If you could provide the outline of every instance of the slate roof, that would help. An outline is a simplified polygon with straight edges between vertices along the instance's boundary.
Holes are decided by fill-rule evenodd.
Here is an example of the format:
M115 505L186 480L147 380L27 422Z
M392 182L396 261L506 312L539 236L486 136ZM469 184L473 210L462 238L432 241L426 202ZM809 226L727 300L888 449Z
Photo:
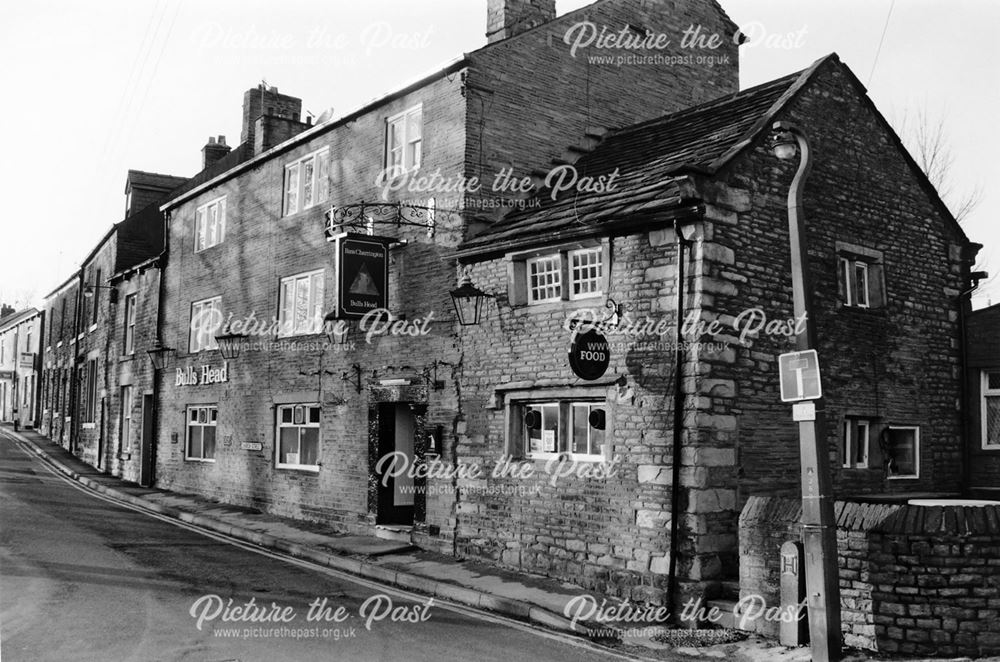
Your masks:
M130 183L134 186L157 188L169 191L174 189L180 186L186 182L189 178L176 176L130 169L127 174L127 186Z
M582 156L574 165L580 176L597 177L619 171L613 191L580 193L573 190L563 191L553 201L551 189L543 189L534 196L541 201L540 205L513 212L461 246L458 257L494 252L528 242L535 244L580 233L594 233L603 225L624 219L638 220L654 213L682 209L689 196L682 185L689 172L712 174L757 139L761 132L768 131L774 115L790 101L823 63L837 56L831 54L802 71L696 106L609 133L594 150Z
M10 314L0 319L0 332L7 329L39 313L36 308L31 307Z

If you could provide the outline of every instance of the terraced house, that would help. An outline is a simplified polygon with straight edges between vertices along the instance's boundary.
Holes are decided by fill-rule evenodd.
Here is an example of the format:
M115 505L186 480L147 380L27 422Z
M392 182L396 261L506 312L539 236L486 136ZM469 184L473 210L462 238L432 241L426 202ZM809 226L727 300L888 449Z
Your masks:
M46 297L46 310L53 322L49 327L44 350L42 403L45 433L96 467L148 485L150 476L141 476L137 467L142 461L140 446L144 445L147 462L152 460L152 384L137 387L132 381L148 369L144 330L151 310L152 338L155 334L155 313L159 299L157 269L146 275L151 266L156 266L163 249L164 223L157 206L172 189L185 182L186 178L129 170L127 178L125 219L112 226L70 279ZM140 286L152 275L153 285ZM144 438L137 433L147 425Z

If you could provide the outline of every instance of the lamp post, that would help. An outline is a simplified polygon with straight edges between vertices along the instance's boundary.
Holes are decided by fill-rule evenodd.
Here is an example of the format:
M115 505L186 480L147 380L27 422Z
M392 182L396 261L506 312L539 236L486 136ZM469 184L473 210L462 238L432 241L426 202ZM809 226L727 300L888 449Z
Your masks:
M837 546L828 450L825 432L823 402L821 398L811 401L815 408L814 420L799 420L799 430L802 482L802 533L805 556L806 589L812 659L817 662L837 661L841 656L841 621ZM811 153L807 138L799 127L789 122L775 122L772 127L774 133L772 148L776 158L790 160L800 153L800 163L789 189L787 201L794 313L796 318L805 321L804 331L796 336L796 348L799 352L815 348L815 327L806 264L805 227L802 203L803 186L811 167Z

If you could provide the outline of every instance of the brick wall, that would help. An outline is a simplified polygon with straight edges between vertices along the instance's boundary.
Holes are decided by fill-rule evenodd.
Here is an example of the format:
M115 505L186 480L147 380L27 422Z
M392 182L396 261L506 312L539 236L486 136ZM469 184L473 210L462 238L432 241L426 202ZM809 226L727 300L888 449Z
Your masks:
M621 127L664 115L738 90L738 50L731 36L735 28L711 0L648 2L641 0L620 0L596 3L581 11L572 12L538 28L473 53L468 79L467 174L489 184L502 168L511 168L521 178L538 169L549 170L553 160L565 156L570 146L580 146L589 127ZM662 50L601 49L584 46L571 55L571 45L564 41L568 31L583 20L617 34L629 23L669 37L670 47ZM638 55L645 56L712 56L720 58L718 65L694 62L631 65L591 61L591 57ZM715 49L680 48L683 32L690 26L701 26L704 33L718 34L722 43Z
M377 225L375 232L407 241L390 252L390 309L412 320L434 314L430 336L415 338L374 338L369 346L355 331L353 348L327 347L324 334L292 338L297 347L249 349L229 363L229 383L177 387L172 369L161 378L161 422L157 459L158 482L165 488L195 492L289 516L326 522L347 531L369 531L374 520L368 504L368 428L369 386L383 379L400 378L422 383L435 358L453 364L457 358L449 292L454 286L454 273L446 264L447 254L460 238L459 217L439 212L433 238L422 228ZM335 245L325 241L322 213L331 206L382 200L376 180L384 165L385 119L422 103L424 128L423 171L460 175L464 152L464 107L460 80L443 78L316 137L172 209L169 224L170 265L165 271L163 342L178 349L174 367L222 365L217 349L192 355L188 350L191 303L220 294L224 313L241 318L253 312L258 319L270 320L277 314L280 278L324 268L324 311L333 310ZM322 403L321 463L318 473L275 468L275 405L286 400ZM330 201L289 216L281 216L284 164L323 147L331 148ZM219 403L218 443L215 463L184 460L186 405L200 403ZM225 242L199 253L194 253L194 219L196 207L221 195L227 195L227 224ZM429 392L427 420L432 430L443 425L447 459L457 406L450 366L442 365L438 375L446 388ZM443 548L454 527L454 515L447 499L428 499L423 536L431 525L440 528ZM390 192L389 200L405 199L421 205L434 193ZM362 393L352 384L355 364L362 370ZM262 443L262 451L241 450L242 442Z
M109 374L107 414L108 458L108 472L130 481L139 482L141 477L142 453L143 416L154 413L143 409L143 397L153 395L153 368L146 351L153 347L157 332L157 313L161 270L154 265L128 274L114 284L118 292L119 304L111 324L108 356L113 366ZM133 352L127 354L125 344L126 298L135 295L136 309ZM128 435L123 433L123 386L131 386L132 399L129 414L131 418Z
M925 506L836 502L838 550L844 645L886 652L948 656L986 656L1000 653L1000 557L1000 506ZM794 500L754 496L747 501L740 518L741 598L759 594L769 606L779 605L779 548L784 541L800 539L800 504ZM760 619L747 622L759 632L775 636L778 624Z
M72 403L75 396L74 378L76 331L76 310L80 295L78 277L74 277L46 299L45 305L46 319L51 320L50 330L46 332L43 354L44 375L42 431L52 440L69 447L74 408Z
M75 428L75 438L74 451L81 459L98 468L107 469L112 452L111 438L109 434L109 399L113 390L113 372L116 365L111 348L115 326L114 318L119 312L119 305L111 304L108 283L114 271L118 237L113 233L86 264L82 265L84 286L93 284L103 286L95 290L93 297L83 297L79 322L79 331L75 348L79 378L76 385L76 397L79 423ZM96 400L93 406L93 421L88 421L82 407L87 385L85 371L78 369L96 364L97 374ZM96 281L100 270L100 282ZM96 319L93 313L96 306Z

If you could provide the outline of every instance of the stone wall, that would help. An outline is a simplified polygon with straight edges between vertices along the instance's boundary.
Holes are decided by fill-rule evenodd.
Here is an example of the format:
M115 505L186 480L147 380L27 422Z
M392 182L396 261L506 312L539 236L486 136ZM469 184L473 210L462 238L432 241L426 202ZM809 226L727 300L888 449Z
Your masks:
M931 507L895 504L836 502L838 553L844 645L884 652L944 656L988 656L1000 652L1000 504L978 507L956 505ZM779 548L784 541L800 539L801 508L798 501L773 497L753 497L748 500L740 516L741 600L759 594L769 607L780 604ZM778 624L758 619L747 622L754 630L774 637Z
M920 173L907 161L848 69L833 59L826 61L778 117L806 128L814 158L803 196L810 279L826 416L826 435L836 495L925 491L958 492L961 478L960 358L959 293L966 282L969 265L963 261L964 234L923 187ZM793 319L786 199L798 160L779 162L763 139L702 187L708 206L706 231L720 247L706 265L704 306L707 316L728 325L747 309L759 308L770 322ZM735 392L715 394L712 404L717 411L733 415L739 506L752 495L796 496L799 492L799 448L790 406L780 401L777 356L794 349L794 337L761 333L732 338L733 352L707 362L706 378L736 384ZM882 264L871 269L873 283L878 279L883 303L865 308L845 305L838 279L838 259L845 244L881 254ZM919 469L917 477L887 477L881 434L891 426L919 427ZM868 465L845 467L841 443L849 416L870 422Z

